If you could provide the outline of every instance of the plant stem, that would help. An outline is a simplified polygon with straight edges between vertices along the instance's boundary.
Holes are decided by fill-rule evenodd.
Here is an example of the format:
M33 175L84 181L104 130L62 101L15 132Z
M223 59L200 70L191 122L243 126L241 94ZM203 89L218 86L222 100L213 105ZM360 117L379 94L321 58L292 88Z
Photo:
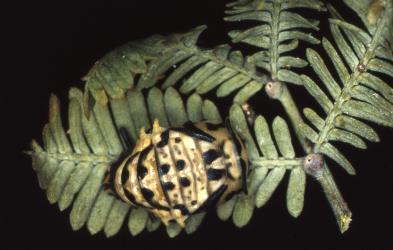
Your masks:
M62 161L86 162L90 162L94 164L107 163L109 164L117 159L119 157L116 155L112 155L108 156L108 155L86 154L71 153L67 154L54 153L42 152L38 152L28 151L27 154L33 157L33 156L38 155L43 155L44 157L51 158Z
M322 177L317 179L321 186L332 209L337 221L338 225L342 234L349 228L349 226L351 219L352 214L341 194L327 165L325 163L324 171ZM302 134L299 130L301 124L304 122L288 88L284 83L278 83L281 84L279 94L276 96L284 108L295 130L296 135L302 146L304 151L309 154L313 152L312 146Z
M303 122L303 120L301 116L298 108L295 103L289 90L285 84L282 84L281 89L281 93L278 99L281 103L285 110L291 122L293 127L295 130L296 135L303 148L305 152L310 153L312 152L312 146L302 134L300 131L300 126Z
M283 158L273 159L266 159L265 157L261 157L258 159L253 159L252 161L252 165L256 167L266 167L270 169L273 168L280 167L284 167L287 169L292 169L295 167L299 166L303 166L303 162L304 160L303 158L287 159Z
M341 234L348 230L351 219L352 214L342 196L338 188L328 167L325 164L324 172L321 178L318 180L322 187L335 215Z

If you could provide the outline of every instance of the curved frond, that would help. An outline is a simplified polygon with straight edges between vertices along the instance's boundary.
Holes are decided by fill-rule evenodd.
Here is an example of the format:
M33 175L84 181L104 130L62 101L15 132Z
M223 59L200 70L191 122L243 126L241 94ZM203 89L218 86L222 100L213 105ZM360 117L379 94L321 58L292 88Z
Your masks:
M378 142L379 138L376 132L367 124L363 120L386 126L393 127L393 88L382 79L388 77L393 77L393 58L391 45L388 41L391 34L386 30L392 27L393 9L391 2L386 1L386 5L373 29L367 31L346 22L331 5L327 7L335 19L330 19L330 29L334 39L335 45L324 37L322 43L323 47L331 60L336 72L331 72L320 55L313 49L307 49L307 57L311 65L326 89L327 93L318 86L313 80L306 76L302 76L304 84L309 92L320 104L325 114L325 120L313 110L308 108L304 110L304 114L314 128L304 124L302 129L305 136L314 143L314 152L320 152L331 158L344 168L349 174L355 174L355 171L350 163L331 142L340 141L361 149L366 149L364 139L374 142ZM334 77L337 72L338 78Z
M194 121L208 120L215 123L221 123L222 119L213 102L203 99L197 94L193 94L184 102L179 92L170 87L164 92L157 88L150 89L146 97L139 91L128 91L122 98L112 99L106 104L99 103L95 105L89 118L83 114L84 104L82 91L72 87L69 94L68 121L68 130L64 129L60 114L60 104L58 98L53 94L50 99L49 122L43 129L43 148L33 139L31 155L34 169L37 173L40 186L47 191L47 197L50 203L57 203L61 211L71 206L70 222L73 229L77 230L86 225L90 233L95 234L103 230L107 238L116 234L128 219L128 227L132 235L137 235L145 229L152 232L160 226L160 221L148 215L147 209L139 208L133 208L108 193L103 186L105 174L111 165L116 164L122 159L122 154L129 149L125 139L129 137L132 144L136 140L139 129L143 127L148 128L156 117L163 126L178 126L190 120ZM196 230L204 217L204 213L193 215L187 222L186 232L191 233ZM180 229L175 230L173 225L167 228L168 234L172 237L180 233ZM124 138L124 132L129 134Z
M204 94L215 89L217 97L222 97L238 91L234 98L235 102L242 103L262 88L267 80L265 76L257 74L254 64L239 51L232 51L228 45L222 45L210 50L200 49L195 45L200 34L206 27L202 26L184 34L177 34L170 36L153 36L144 40L131 42L120 47L109 53L96 63L84 78L87 89L85 99L86 107L90 108L92 101L106 103L108 98L115 99L122 98L129 89L142 90L155 86L164 89L175 86L184 94L196 93Z
M303 158L295 158L295 153L292 145L291 138L286 122L280 117L275 118L272 125L273 136L268 125L263 116L258 116L255 121L253 131L249 131L247 122L243 112L239 106L234 104L230 111L230 120L232 126L245 142L251 163L251 167L247 183L248 194L240 194L218 208L217 212L220 219L227 220L232 215L233 221L236 226L241 227L245 226L251 219L255 206L260 207L264 205L270 198L282 180L287 170L291 171L287 193L287 205L289 213L295 217L299 216L303 208L305 188L305 173L303 169ZM253 136L254 134L257 143L255 145Z
M313 44L318 44L320 41L305 30L319 30L318 26L319 22L315 20L308 19L292 10L296 9L311 9L319 11L324 11L324 4L318 0L308 0L304 1L294 0L240 0L236 2L228 4L229 10L225 11L228 16L224 19L231 22L248 21L257 21L260 25L243 30L234 30L229 32L229 36L232 38L233 42L243 42L258 47L261 51L252 55L252 59L258 67L270 72L271 78L275 81L281 81L299 85L302 84L301 77L291 68L302 68L306 66L307 62L300 58L288 55L285 53L292 51L298 47L300 40Z

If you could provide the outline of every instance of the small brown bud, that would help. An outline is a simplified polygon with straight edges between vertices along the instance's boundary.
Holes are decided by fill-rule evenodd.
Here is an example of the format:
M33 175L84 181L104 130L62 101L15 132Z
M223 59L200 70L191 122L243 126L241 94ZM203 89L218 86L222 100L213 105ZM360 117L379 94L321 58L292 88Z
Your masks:
M363 64L361 63L357 65L357 70L362 73L366 71L366 66Z
M253 125L255 120L256 114L254 110L250 104L246 102L241 106L243 111L246 116L246 118L247 120L250 125Z
M281 96L282 90L282 86L281 82L277 81L269 81L265 86L265 90L268 96L273 99L277 99Z

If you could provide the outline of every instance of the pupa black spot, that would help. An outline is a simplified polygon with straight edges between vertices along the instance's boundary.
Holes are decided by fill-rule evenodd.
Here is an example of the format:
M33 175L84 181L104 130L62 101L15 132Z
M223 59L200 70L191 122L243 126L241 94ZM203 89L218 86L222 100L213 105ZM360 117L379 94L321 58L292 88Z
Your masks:
M164 175L168 173L170 168L171 167L167 164L163 164L158 167L160 175Z
M190 186L190 182L188 178L186 177L181 177L180 180L180 182L183 187L186 187Z
M137 203L135 197L128 189L124 189L124 193L128 200L132 203L136 205L144 207L143 206L143 205Z
M123 170L122 168L121 179L122 184L123 184L128 180L129 176L129 172L127 166L129 166L132 162L134 158L138 155L139 155L139 153L135 153L135 154L128 158L124 165Z
M163 188L168 191L172 190L176 187L175 186L172 182L167 182L163 183Z
M142 188L141 191L141 192L143 196L146 200L151 200L153 198L154 194L151 190L146 188Z
M183 160L177 160L176 163L176 167L177 171L180 171L184 169L185 165L185 161Z
M170 130L168 129L166 130L162 133L160 138L161 138L160 142L158 144L157 142L157 147L161 148L167 145L169 140L169 134Z

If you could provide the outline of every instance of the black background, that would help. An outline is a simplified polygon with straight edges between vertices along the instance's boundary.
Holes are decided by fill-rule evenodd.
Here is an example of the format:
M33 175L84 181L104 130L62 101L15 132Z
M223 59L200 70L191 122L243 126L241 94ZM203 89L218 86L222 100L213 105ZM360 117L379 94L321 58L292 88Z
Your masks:
M375 126L382 139L380 144L370 144L367 151L356 150L349 147L341 146L359 173L355 176L349 176L334 163L330 164L337 182L353 213L353 221L348 232L341 235L336 224L335 219L319 185L308 178L304 211L298 219L293 219L286 210L285 203L286 178L266 206L256 211L249 225L239 230L230 222L219 222L214 212L210 213L198 231L192 235L182 234L174 239L169 239L163 229L153 233L145 232L136 237L132 237L125 225L118 235L107 240L102 232L92 237L85 228L73 233L69 223L69 210L60 213L56 205L49 205L45 194L39 187L29 158L21 152L28 149L31 137L39 139L42 127L47 121L48 99L51 92L56 93L65 105L67 98L67 92L70 86L83 86L80 80L96 60L115 47L129 41L145 37L157 33L167 33L183 31L201 24L208 24L210 29L201 36L201 45L208 47L227 41L225 35L230 26L222 21L225 1L210 0L188 1L129 1L85 1L71 4L67 1L54 1L50 3L14 2L14 6L7 6L2 17L2 42L6 42L1 48L2 68L0 91L2 135L1 194L0 232L0 249L9 249L185 249L342 249L393 249L393 208L391 204L392 186L392 151L393 141L392 130ZM259 111L270 119L282 111L278 104L261 94L251 101ZM300 105L313 106L302 87L290 87ZM340 10L351 20L357 21L344 6L338 5ZM326 22L322 27L322 34L328 36Z

